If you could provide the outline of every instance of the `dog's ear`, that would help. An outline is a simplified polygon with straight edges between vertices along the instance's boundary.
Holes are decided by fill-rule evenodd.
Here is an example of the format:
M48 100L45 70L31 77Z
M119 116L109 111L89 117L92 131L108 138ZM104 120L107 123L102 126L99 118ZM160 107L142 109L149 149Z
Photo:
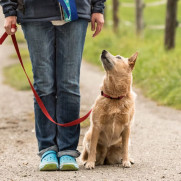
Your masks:
M138 55L138 52L137 52L131 56L128 60L129 65L132 71L133 69Z

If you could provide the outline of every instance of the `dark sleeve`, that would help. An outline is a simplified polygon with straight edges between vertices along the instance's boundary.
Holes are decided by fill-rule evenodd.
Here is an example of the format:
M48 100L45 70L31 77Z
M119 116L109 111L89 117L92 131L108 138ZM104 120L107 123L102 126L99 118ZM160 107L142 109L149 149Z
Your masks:
M103 15L104 11L104 6L105 8L104 4L106 0L93 0L91 1L92 7L92 13L102 13Z
M3 12L5 16L5 17L12 16L16 16L17 15L17 11L15 10L17 10L17 6L18 6L17 0L0 0L0 5L2 6Z

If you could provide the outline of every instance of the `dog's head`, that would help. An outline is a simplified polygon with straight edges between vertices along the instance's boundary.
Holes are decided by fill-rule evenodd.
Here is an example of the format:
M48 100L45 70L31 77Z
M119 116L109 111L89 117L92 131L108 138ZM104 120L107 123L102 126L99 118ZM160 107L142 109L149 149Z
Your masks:
M129 92L130 88L132 80L132 71L135 65L135 64L138 54L137 52L129 58L125 58L119 55L113 56L112 54L105 50L102 51L101 59L103 66L106 72L106 76L104 80L104 84L103 85L104 89L108 89L107 92L110 89L115 92L122 92L124 95L128 90Z
M121 74L125 72L125 70L128 74L129 73L133 70L138 54L137 52L129 58L125 58L119 55L113 56L112 54L105 50L102 51L101 60L102 61L105 71L106 69L106 72L112 73L116 73Z

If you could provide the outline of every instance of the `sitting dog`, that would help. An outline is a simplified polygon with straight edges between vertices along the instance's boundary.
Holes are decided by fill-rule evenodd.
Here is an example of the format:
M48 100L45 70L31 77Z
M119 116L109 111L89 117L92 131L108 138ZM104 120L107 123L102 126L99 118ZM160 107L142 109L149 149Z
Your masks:
M123 164L123 167L130 167L134 162L129 155L129 145L130 133L131 125L134 119L135 105L135 100L136 94L132 90L132 72L137 58L138 52L129 58L125 58L118 55L114 56L105 50L103 50L101 57L102 64L106 72L106 76L104 78L103 84L101 87L101 95L97 98L92 110L90 125L89 129L86 133L83 142L83 151L81 155L81 159L84 163L86 169L93 169L95 165L112 164Z

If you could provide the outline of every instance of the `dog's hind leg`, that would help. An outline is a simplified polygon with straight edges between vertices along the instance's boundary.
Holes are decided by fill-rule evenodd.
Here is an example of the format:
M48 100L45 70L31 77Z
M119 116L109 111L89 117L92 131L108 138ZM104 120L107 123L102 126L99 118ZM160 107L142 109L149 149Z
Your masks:
M122 162L122 144L121 142L117 143L119 144L113 145L110 147L108 149L105 161L105 164L111 165L114 164L121 164Z
M103 165L107 154L107 147L103 146L105 145L98 144L97 146L96 159L96 165Z
M122 164L123 156L123 152L122 141L120 141L120 142L114 145L113 145L110 147L108 149L105 161L105 164L111 165L114 164ZM131 158L129 154L129 162L132 164L134 164L134 159Z

